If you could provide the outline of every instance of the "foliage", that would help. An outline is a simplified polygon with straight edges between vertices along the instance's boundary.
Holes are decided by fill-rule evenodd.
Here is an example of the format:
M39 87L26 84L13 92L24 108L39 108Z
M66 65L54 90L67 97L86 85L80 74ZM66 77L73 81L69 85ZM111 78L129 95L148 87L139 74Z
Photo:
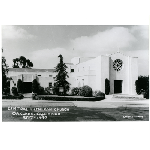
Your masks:
M77 87L75 87L71 89L71 95L79 95L79 88Z
M37 94L40 95L45 95L46 93L43 87L42 88L36 79L34 79L32 83L32 92Z
M32 83L32 89L33 93L38 93L39 91L39 84L35 78Z
M81 96L87 97L91 97L92 95L92 88L86 85L82 87L80 93Z
M65 63L63 62L63 58L61 54L57 57L60 57L60 61L55 68L55 72L59 73L57 74L55 80L56 82L54 86L55 86L54 89L56 93L56 94L60 94L59 91L59 87L63 87L64 91L63 94L64 96L69 89L70 87L70 85L66 79L69 77L67 71L66 72L67 67Z
M7 66L5 57L2 56L2 93L5 94L9 93L10 91L10 81L8 77L7 78L7 74L9 70L8 69L8 64ZM3 49L2 47L2 51L3 53Z
M38 100L38 97L36 93L32 94L32 100Z
M34 100L48 100L52 101L50 100L57 101L99 101L105 99L105 97L85 97L71 96L62 96L48 95L33 95L32 98Z
M45 89L45 94L48 95L52 95L53 94L52 89L53 88L47 87Z
M23 68L29 68L33 67L33 63L28 59L27 60L24 56L20 56L20 58L13 59L13 68L18 68L22 67ZM20 66L20 67L19 67L19 66Z
M140 76L139 75L138 80L137 79L135 83L136 87L136 90L137 94L143 94L145 98L149 98L149 76Z
M4 95L3 94L2 99L23 99L24 96L21 94L17 95L19 96L9 95Z
M72 96L72 93L70 89L69 91L67 91L66 95L68 96Z
M38 92L39 95L44 95L45 93L45 92L44 88L39 85L38 89L39 87Z
M52 90L54 95L60 94L59 93L59 88L56 84L55 82L53 87L52 85Z
M96 97L100 96L101 97L105 97L105 94L102 92L98 90L94 91L93 92L93 96Z
M144 93L144 98L149 99L149 89L147 89Z
M18 93L22 93L23 91L23 83L21 79L18 79L17 84Z
M105 82L105 94L108 95L109 95L110 91L110 82L106 77Z
M19 95L18 94L17 88L16 87L12 87L11 91L12 89L12 94L15 96Z

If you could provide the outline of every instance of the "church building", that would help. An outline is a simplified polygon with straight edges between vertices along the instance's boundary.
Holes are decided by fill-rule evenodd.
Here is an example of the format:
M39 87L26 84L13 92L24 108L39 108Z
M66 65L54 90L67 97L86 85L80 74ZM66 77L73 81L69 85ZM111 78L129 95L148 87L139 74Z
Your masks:
M133 57L127 56L119 52L116 53L108 55L102 55L95 57L87 57L89 58L81 57L75 57L71 59L71 63L66 63L67 67L67 71L69 76L68 81L71 84L70 87L81 87L85 85L91 86L92 90L100 90L100 91L105 93L105 79L108 79L110 82L110 94L119 93L125 94L134 95L136 94L135 85L135 81L138 80L138 59L137 57ZM41 86L45 88L47 87L51 87L53 86L55 82L56 72L54 72L54 69L38 69L18 68L9 68L8 76L12 78L12 79L10 83L10 89L15 86L17 87L17 82L19 78L23 81L24 93L31 93L32 91L32 82L35 78L39 82Z

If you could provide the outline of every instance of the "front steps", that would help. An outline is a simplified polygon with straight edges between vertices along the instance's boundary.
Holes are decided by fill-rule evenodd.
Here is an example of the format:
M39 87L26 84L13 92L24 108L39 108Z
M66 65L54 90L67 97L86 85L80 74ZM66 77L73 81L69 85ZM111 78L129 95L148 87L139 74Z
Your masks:
M23 94L24 98L31 98L32 97L32 93L25 93Z
M120 94L113 94L113 97L112 98L124 99L135 100L144 100L147 99L142 96L144 95L134 95Z

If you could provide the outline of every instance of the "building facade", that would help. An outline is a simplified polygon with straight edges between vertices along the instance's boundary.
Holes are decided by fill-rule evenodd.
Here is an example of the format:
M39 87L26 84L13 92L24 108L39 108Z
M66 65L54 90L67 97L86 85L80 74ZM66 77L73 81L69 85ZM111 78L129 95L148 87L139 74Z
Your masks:
M109 55L101 55L97 57L93 58L93 57L86 58L80 57L76 57L71 59L71 63L66 63L67 67L67 71L69 76L68 81L71 85L70 87L81 87L85 85L91 86L92 90L99 90L105 93L105 79L108 79L110 82L110 94L118 93L134 95L136 94L135 85L135 81L138 80L138 59L137 57L133 57L127 56L119 52ZM8 76L13 78L12 79L10 83L10 90L13 86L17 86L17 82L19 78L23 81L24 89L23 93L28 93L32 92L32 82L35 78L39 82L41 86L45 88L47 87L51 87L54 85L55 79L57 73L52 69L38 69L18 68L9 68L9 71Z

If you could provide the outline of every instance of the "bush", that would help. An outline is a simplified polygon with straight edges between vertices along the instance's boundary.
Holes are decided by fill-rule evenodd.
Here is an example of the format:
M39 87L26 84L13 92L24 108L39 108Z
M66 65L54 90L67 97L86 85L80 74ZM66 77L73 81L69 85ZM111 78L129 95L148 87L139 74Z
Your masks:
M141 94L141 92L142 90L147 91L149 88L149 76L140 76L139 75L138 80L137 79L135 83L136 87L136 90L137 94Z
M24 96L21 94L17 95L19 96L9 95L4 95L3 94L2 99L23 99Z
M23 99L25 97L21 94L19 94L18 97L18 99Z
M102 92L98 90L94 91L93 92L93 96L95 97L99 97L100 96L101 97L105 97L105 94Z
M68 96L72 96L72 94L71 90L70 90L66 92L67 97Z
M22 93L23 89L23 83L21 79L18 79L17 84L18 93Z
M38 89L39 87L38 92L38 94L41 95L45 95L45 93L44 88L39 85Z
M79 95L79 88L77 87L75 87L71 89L71 95Z
M53 87L52 85L53 94L58 95L59 93L59 89L56 83L55 82Z
M52 95L53 93L53 92L52 88L48 87L46 87L45 90L44 90L46 95Z
M82 92L81 94L82 87L77 88L79 89L79 96L81 96Z
M106 77L105 82L105 94L108 95L109 95L110 91L110 82Z
M50 95L52 96L48 95L35 95L31 98L34 100L46 100L61 101L99 101L104 99L104 97L85 97L71 96L60 96Z
M38 93L39 91L39 84L35 78L32 83L32 89L33 93Z
M32 95L32 99L34 100L38 100L38 97L36 93L35 93L33 94Z
M78 95L86 97L91 97L92 95L92 88L86 85L82 87L80 91L80 94Z
M144 93L144 98L149 99L149 89L147 89Z
M2 93L3 95L7 95L10 94L10 80L7 80L7 81L4 88L3 87Z
M16 96L18 95L17 88L16 87L12 87L11 91L12 89L12 93L15 97Z

